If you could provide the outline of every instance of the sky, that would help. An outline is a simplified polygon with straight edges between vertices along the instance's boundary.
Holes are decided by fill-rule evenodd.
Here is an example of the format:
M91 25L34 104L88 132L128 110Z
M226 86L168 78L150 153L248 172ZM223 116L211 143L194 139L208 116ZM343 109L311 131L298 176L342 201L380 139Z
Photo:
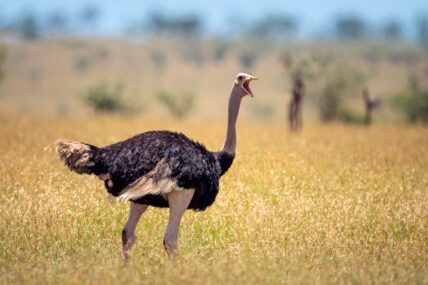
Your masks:
M102 34L120 34L129 24L143 21L145 16L152 11L158 11L170 14L197 14L204 18L207 30L213 32L221 32L233 22L238 28L240 24L253 22L267 14L286 13L294 16L298 19L301 33L318 33L328 28L328 23L338 15L352 13L360 15L369 22L376 24L389 19L395 18L400 20L405 27L413 24L415 15L422 13L428 14L428 0L410 0L406 1L390 0L326 0L322 1L312 0L289 1L269 0L241 0L237 1L227 0L204 1L188 0L148 0L144 1L130 0L66 0L60 1L56 0L0 0L0 17L5 18L12 17L28 11L44 14L54 10L62 10L70 16L76 15L82 8L90 4L97 6L100 10L100 17L97 28L98 32Z

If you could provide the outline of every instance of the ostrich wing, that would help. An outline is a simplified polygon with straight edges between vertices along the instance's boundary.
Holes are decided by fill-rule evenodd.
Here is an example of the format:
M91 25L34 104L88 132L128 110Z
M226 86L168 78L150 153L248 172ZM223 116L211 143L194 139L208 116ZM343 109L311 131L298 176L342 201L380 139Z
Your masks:
M119 194L118 201L125 201L134 200L149 194L154 195L165 194L170 192L174 189L178 189L177 183L176 179L171 177L171 170L168 165L164 158L157 163L156 167L123 189Z

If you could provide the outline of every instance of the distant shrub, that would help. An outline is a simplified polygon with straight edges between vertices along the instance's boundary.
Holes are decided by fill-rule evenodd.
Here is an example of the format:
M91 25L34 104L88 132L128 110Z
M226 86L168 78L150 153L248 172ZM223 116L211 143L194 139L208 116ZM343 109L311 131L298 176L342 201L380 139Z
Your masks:
M123 84L118 84L112 88L107 86L105 83L102 83L88 89L85 93L84 98L84 102L89 106L96 112L113 113L129 113L137 111L139 108L127 103L123 98L123 92L124 88Z
M167 108L171 115L178 119L181 119L188 115L192 109L194 105L195 98L193 94L189 93L175 94L169 93L165 91L160 91L156 96L157 100L163 105Z
M353 110L346 108L342 108L338 110L337 115L337 120L345 123L362 124L365 122L364 117L362 114L358 113Z
M345 112L346 114L341 113L344 109L344 101L350 94L357 93L365 79L365 75L356 70L352 70L348 68L344 67L335 66L333 71L326 72L324 75L326 80L321 84L320 88L316 93L314 100L318 108L321 121L328 122L336 120L340 121L344 120L348 122L352 117L349 112Z
M332 81L327 83L321 91L320 95L317 100L319 111L320 119L323 121L328 122L333 120L337 118L339 109L343 103L343 99L341 95L341 90L342 88L337 81Z
M76 56L74 59L74 67L78 72L82 72L87 71L90 65L90 59L86 56Z
M247 68L251 68L255 63L257 59L257 55L255 52L249 51L244 51L239 54L239 61L242 67Z
M406 117L407 121L412 123L419 122L428 123L428 90L421 87L419 80L416 76L410 76L408 86L406 90L392 98L392 103L394 107L400 111Z

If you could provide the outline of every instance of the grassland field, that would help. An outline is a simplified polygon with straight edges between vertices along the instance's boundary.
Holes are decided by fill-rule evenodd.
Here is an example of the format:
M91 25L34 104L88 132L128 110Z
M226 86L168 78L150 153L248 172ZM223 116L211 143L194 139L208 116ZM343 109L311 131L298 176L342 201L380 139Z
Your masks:
M428 133L426 128L419 126L380 124L369 127L334 124L324 125L310 124L300 133L290 135L282 124L257 122L243 119L238 122L238 152L234 165L221 181L220 192L214 205L204 212L188 211L183 218L179 241L180 256L175 263L170 261L163 250L162 241L168 214L166 210L151 208L144 214L137 228L138 241L134 248L132 261L126 265L121 261L121 230L128 213L128 204L108 202L101 182L97 178L71 173L55 157L53 141L59 137L106 145L144 131L155 129L169 129L183 132L215 151L223 144L226 120L159 120L149 116L123 117L118 116L66 117L60 118L48 115L36 116L2 112L0 120L0 284L339 284L428 284Z

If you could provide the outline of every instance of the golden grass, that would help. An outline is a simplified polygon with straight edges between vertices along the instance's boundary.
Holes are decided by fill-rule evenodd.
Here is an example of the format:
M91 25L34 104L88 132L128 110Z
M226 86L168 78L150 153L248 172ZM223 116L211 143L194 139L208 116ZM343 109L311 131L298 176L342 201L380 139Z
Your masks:
M157 284L222 284L357 283L361 284L428 283L428 133L426 128L403 126L375 126L371 128L337 125L307 127L301 134L291 135L280 126L255 124L241 121L238 127L238 154L235 164L222 180L220 193L215 204L205 212L187 212L183 220L179 243L181 256L175 265L168 260L163 250L162 239L167 219L167 211L151 208L144 215L137 229L138 242L134 248L132 262L125 266L120 259L120 233L127 215L127 204L108 204L101 182L94 177L82 176L70 172L55 158L52 142L59 137L105 145L148 129L173 129L181 131L215 149L223 143L224 127L222 123L181 123L153 121L143 118L100 117L88 119L59 119L1 115L0 120L0 284L117 284L134 283Z

